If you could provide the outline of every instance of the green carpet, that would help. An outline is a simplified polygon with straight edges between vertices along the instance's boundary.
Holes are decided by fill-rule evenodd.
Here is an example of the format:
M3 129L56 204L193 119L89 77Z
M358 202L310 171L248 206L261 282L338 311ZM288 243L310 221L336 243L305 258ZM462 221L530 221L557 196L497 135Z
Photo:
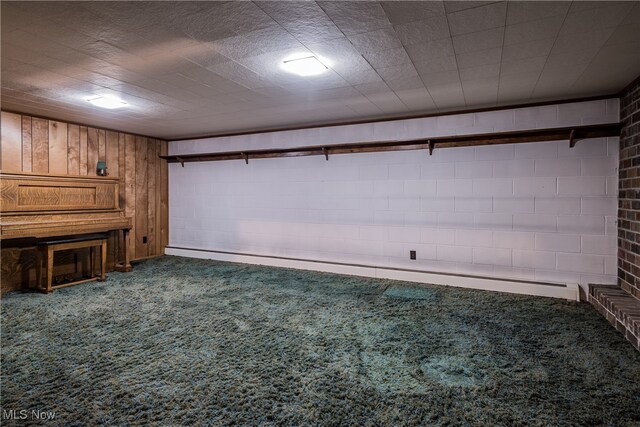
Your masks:
M170 426L219 425L412 425L525 426L592 425L640 426L640 355L591 306L557 300L435 286L419 287L409 283L173 257L165 257L137 264L132 274L111 273L106 284L92 283L59 290L50 295L12 293L2 300L1 371L3 426L38 424L31 417L31 410L54 411L56 417L45 425L147 425ZM7 411L29 411L26 421L6 420Z

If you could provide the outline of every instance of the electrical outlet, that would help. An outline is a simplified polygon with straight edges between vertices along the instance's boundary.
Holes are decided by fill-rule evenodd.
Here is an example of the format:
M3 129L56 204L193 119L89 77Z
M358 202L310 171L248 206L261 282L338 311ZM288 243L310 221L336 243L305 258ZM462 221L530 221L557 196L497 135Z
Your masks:
M412 260L416 260L416 251L414 250L410 250L410 259Z
M142 241L143 244L146 244L147 242L147 236L143 236Z

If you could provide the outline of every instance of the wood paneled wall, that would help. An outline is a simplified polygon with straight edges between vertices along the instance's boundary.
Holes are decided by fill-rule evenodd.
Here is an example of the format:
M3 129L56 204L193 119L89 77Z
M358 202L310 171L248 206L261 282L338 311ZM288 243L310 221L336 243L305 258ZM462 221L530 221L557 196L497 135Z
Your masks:
M130 251L133 260L162 255L168 242L168 171L166 162L157 156L167 154L167 141L125 133L2 111L0 125L0 169L4 172L28 172L85 176L96 175L97 160L106 160L109 176L120 178L120 206L132 220ZM13 242L9 240L2 243L1 292L17 289L21 284L35 280L33 268L33 247L27 242ZM72 274L78 267L78 253L59 258L56 273ZM114 232L109 241L109 266L113 266L115 252L119 243Z

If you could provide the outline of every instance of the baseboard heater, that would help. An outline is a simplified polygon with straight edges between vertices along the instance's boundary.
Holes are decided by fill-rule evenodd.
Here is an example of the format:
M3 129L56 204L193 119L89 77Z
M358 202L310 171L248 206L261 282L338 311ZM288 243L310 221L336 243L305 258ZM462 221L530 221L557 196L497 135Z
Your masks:
M556 283L463 274L459 274L394 267L383 267L370 265L323 261L278 256L253 254L207 249L166 246L165 255L171 255L231 262L271 266L333 273L366 277L397 280L420 283L441 285L510 293L557 298L575 301L580 301L579 285L574 283Z

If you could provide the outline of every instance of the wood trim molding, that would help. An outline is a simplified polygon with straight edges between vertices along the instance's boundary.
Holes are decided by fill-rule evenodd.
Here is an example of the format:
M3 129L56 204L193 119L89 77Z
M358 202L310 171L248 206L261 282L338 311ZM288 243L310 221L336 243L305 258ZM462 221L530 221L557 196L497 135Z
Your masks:
M4 172L0 169L0 178L21 177L27 177L30 179L40 179L49 180L52 178L57 178L65 180L92 181L119 181L119 177L101 176L78 175L60 174L48 174L28 172Z
M248 164L250 159L323 155L328 161L329 155L389 151L420 150L428 150L430 155L435 149L457 147L536 142L546 141L569 140L571 148L581 139L620 136L621 127L620 123L603 124L569 127L502 132L480 134L460 135L393 141L383 141L306 146L289 148L265 149L208 153L196 154L184 154L159 156L171 163L181 163L184 168L184 163L193 162L235 160L243 160Z

